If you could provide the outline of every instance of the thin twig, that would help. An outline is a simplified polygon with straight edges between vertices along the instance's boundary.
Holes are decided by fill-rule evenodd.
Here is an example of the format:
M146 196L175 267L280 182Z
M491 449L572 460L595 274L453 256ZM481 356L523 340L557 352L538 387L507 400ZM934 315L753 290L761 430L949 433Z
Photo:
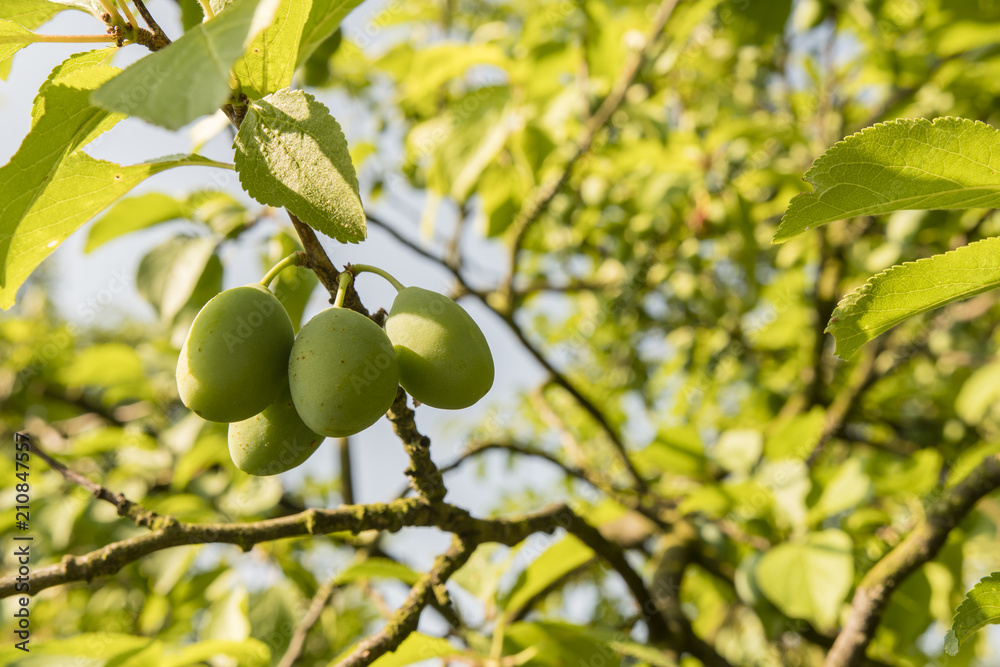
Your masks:
M277 667L292 667L301 656L308 633L319 619L322 612L332 597L336 588L335 579L331 578L318 589L311 602L305 617L296 627L287 649L279 662Z
M383 655L396 649L411 634L417 629L419 618L423 610L434 598L434 590L442 585L463 565L467 562L475 549L475 544L468 544L455 536L451 548L444 554L439 556L431 570L412 588L407 598L387 622L382 630L360 642L350 655L338 663L337 667L366 667Z
M163 48L171 43L170 39L163 30L146 7L143 0L133 0L135 6L140 15L152 31L153 35L158 38L158 42L163 44L158 48ZM151 50L158 50L151 47Z
M625 99L627 92L644 64L650 57L676 5L679 0L662 0L653 19L642 48L630 54L610 91L593 115L588 119L576 140L571 157L567 161L559 175L543 183L532 192L511 225L512 243L507 277L503 291L510 298L513 281L516 271L517 257L528 229L539 218L568 179L575 164L590 148L597 134L607 123Z
M59 473L68 481L87 490L96 498L107 502L115 506L119 516L127 517L140 527L147 527L155 530L163 527L173 522L172 518L163 516L144 508L140 505L125 498L122 494L113 492L58 462L49 455L33 440L29 439L32 453L46 462L51 468Z

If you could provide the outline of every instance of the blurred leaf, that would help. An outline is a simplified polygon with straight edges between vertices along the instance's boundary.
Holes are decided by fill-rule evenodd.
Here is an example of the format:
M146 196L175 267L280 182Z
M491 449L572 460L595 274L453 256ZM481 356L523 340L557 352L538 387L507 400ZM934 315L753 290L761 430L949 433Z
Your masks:
M655 441L651 443L644 449L631 456L636 462L670 474L697 477L703 475L707 461L703 446L696 429L689 427L677 427L660 431Z
M299 619L299 607L305 602L294 586L286 582L269 588L261 593L251 593L249 603L250 636L263 642L268 646L272 657L277 660L285 653L290 643Z
M160 314L164 321L171 321L180 311L191 297L217 248L217 240L210 237L175 237L151 250L140 262L136 278L136 285L139 292Z
M996 361L975 370L965 381L955 399L955 410L959 417L968 424L975 426L982 421L990 409L1000 401L1000 361Z
M597 657L603 658L602 664L611 667L619 666L622 662L617 652L612 648L611 643L625 639L622 633L611 633L590 627L558 622L520 622L509 625L504 632L505 648L509 654L528 649L533 650L530 665L588 665ZM512 648L506 648L506 644L513 644Z
M248 638L237 641L212 640L200 642L183 648L177 655L164 658L158 667L186 667L192 665L200 665L217 656L229 656L237 659L240 667L268 667L271 663L271 653L267 645L253 638Z
M808 620L820 628L832 628L836 626L841 606L853 583L854 569L853 544L850 536L838 529L808 534L803 540L779 544L763 554L755 570L756 582L769 600L790 617Z
M865 473L861 462L857 459L850 459L840 466L834 477L827 482L819 498L809 513L809 520L814 523L819 523L829 517L849 509L859 508L869 497L873 491L872 479Z
M384 654L372 663L371 667L402 667L427 660L452 656L471 656L468 651L457 648L445 639L429 636L419 632L415 632L406 638L394 652ZM355 647L351 647L335 660L329 663L329 667L334 667L342 661Z
M251 103L235 140L237 170L242 184L249 194L261 203L277 207L285 207L308 225L342 242L358 243L366 238L366 217L361 203L356 176L343 132L326 107L309 94L301 91L283 90Z
M752 469L759 459L763 450L763 438L760 432L752 429L735 429L722 433L710 452L711 459L724 469L733 472L747 473Z
M105 243L126 234L158 224L186 216L187 210L183 203L168 195L153 192L125 199L117 203L91 226L84 250L85 254L91 252Z
M563 577L595 558L594 552L575 537L567 535L548 548L525 568L502 602L505 615L511 618L516 617L522 607Z
M387 559L371 557L348 566L336 576L335 581L337 585L344 585L360 580L372 578L379 578L396 579L412 586L419 580L420 575L409 567L401 563Z
M79 351L71 362L60 370L60 380L69 387L83 387L87 386L112 387L119 385L146 385L146 376L141 359L133 347L122 343L107 343L90 346Z
M807 459L818 443L825 425L825 410L817 405L806 414L798 414L776 425L765 441L764 446L764 455L771 460L778 460L788 458Z
M296 65L301 65L326 41L338 30L342 21L354 8L360 4L362 0L312 0L312 5L299 45L297 61Z

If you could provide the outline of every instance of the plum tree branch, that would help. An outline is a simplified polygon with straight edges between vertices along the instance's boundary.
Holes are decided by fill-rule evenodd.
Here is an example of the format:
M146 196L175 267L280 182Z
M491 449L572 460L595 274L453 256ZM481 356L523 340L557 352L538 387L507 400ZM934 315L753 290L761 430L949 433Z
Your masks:
M419 433L415 425L414 412L407 406L407 395L401 387L397 389L396 397L387 414L396 434L402 442L411 462L405 473L409 477L412 488L421 496L432 502L441 502L447 492L441 473L436 466L430 456L430 438Z
M413 586L405 601L390 618L383 629L359 643L345 659L337 663L337 667L366 667L382 655L395 650L406 638L416 630L421 613L427 605L433 602L436 589L444 585L451 576L466 563L476 548L476 544L468 544L456 536L447 552L438 557L430 571Z
M1000 487L1000 454L994 454L983 460L970 474L931 503L927 509L925 519L901 542L876 563L864 577L855 592L848 617L826 658L825 667L851 667L862 664L866 649L873 637L892 594L917 568L934 558L950 533L985 495Z

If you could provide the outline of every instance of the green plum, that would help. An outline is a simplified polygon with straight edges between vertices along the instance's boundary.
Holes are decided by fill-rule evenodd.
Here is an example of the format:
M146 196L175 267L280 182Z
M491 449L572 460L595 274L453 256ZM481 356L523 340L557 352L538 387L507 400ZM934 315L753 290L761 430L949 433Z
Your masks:
M295 339L288 365L288 373L292 399L299 414L305 423L316 432L329 437L344 437L361 431L375 423L390 407L396 395L398 384L398 370L396 356L391 343L382 329L365 316L346 308L332 307L319 313L302 327Z
M239 469L249 474L260 476L274 475L297 467L316 451L324 438L311 430L302 420L295 409L287 380L277 399L260 413L244 421L231 423L228 430L228 445L232 460Z
M417 287L407 287L400 290L393 303L385 325L385 330L396 351L401 385L417 401L433 407L448 409L461 409L473 405L489 391L494 381L494 362L485 336L470 315L451 299L438 293Z
M212 298L197 315L180 352L176 372L176 381L182 402L205 420L220 422L238 422L258 414L274 401L286 380L288 360L294 337L291 320L277 298L265 287L259 284L251 284L224 291Z

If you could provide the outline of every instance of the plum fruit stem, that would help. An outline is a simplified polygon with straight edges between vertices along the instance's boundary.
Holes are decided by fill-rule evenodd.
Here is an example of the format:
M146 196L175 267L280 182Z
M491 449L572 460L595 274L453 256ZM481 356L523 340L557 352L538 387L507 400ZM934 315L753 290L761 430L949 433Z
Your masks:
M354 273L367 272L376 274L387 280L398 292L402 291L405 287L389 273L377 267L363 264L352 264L351 269Z
M345 270L338 275L338 289L333 306L335 308L341 308L345 299L348 286L351 284L353 277L351 273Z
M281 271L290 266L300 266L302 258L300 252L295 252L281 260L268 271L265 276L261 279L260 284L268 287L273 280Z

